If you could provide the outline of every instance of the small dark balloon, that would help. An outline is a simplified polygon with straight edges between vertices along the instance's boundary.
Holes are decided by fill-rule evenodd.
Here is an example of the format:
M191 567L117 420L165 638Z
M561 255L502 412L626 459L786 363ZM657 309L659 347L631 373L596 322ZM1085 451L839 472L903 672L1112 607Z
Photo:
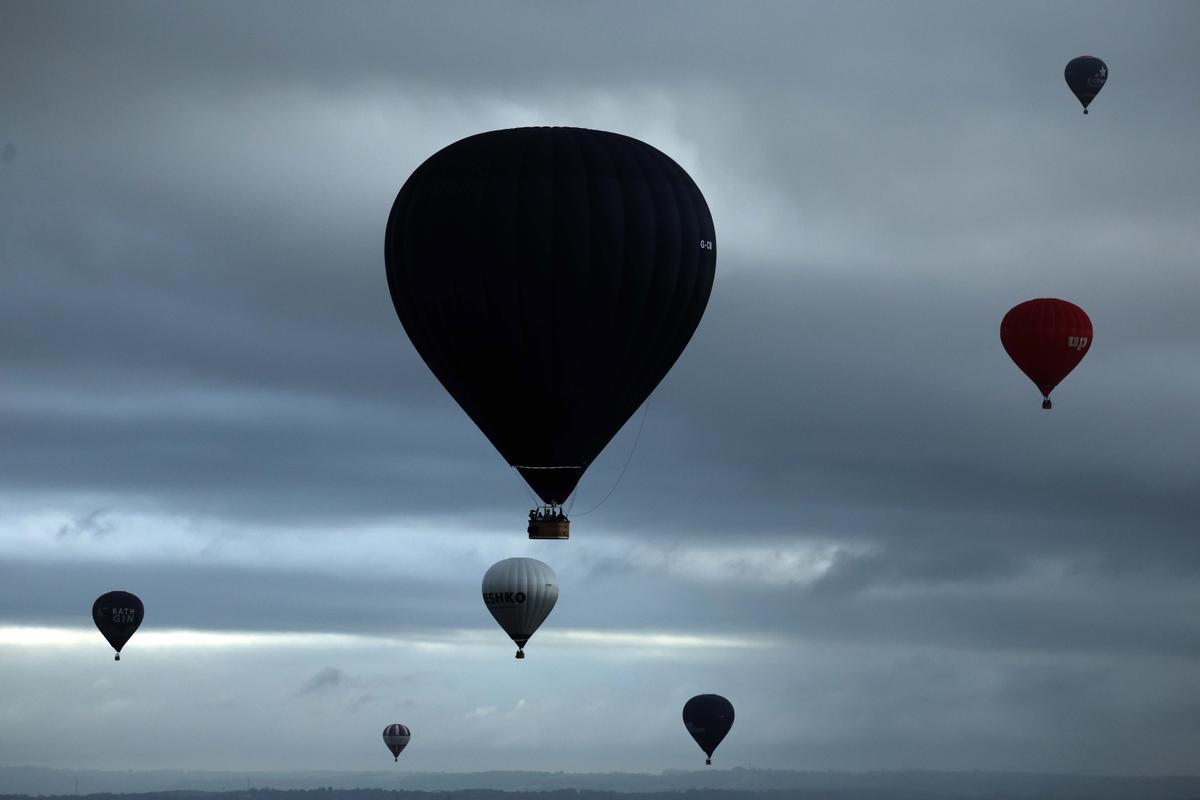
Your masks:
M141 624L144 614L144 608L141 600L134 594L123 591L111 591L100 596L94 603L92 611L94 623L116 652L115 660L120 660L120 652Z
M394 755L394 761L398 761L398 757L408 744L411 738L411 731L404 725L397 723L393 723L384 728L383 735L383 739L390 752Z
M1073 59L1065 66L1065 79L1070 89L1082 104L1084 114L1088 114L1088 107L1106 83L1108 70L1106 64L1100 59L1089 55L1085 55Z
M706 764L711 765L711 759L714 751L728 733L734 721L734 710L730 702L724 697L713 694L706 694L693 697L685 705L683 711L683 720L688 731L706 754Z
M1037 385L1043 396L1043 409L1051 410L1050 393L1080 362L1089 349L1093 340L1093 331L1090 319L1082 309L1070 302L1053 298L1042 298L1027 301L1012 308L1002 320L1000 334L1003 347L1020 369Z

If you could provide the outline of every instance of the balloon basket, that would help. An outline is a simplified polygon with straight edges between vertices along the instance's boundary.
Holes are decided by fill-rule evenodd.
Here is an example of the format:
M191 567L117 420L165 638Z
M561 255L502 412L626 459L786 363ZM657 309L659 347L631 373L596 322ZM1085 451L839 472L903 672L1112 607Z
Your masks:
M706 758L706 766L711 766L712 763L711 758Z
M1045 398L1042 403L1042 410L1052 410L1052 404L1050 398Z
M114 656L114 661L120 661L120 654L118 653L117 652Z
M529 519L529 539L555 539L562 540L571 538L571 520L563 516L557 517L535 517Z
M524 655L523 649L520 649L516 652L515 657L517 659L524 659L525 657L525 653Z

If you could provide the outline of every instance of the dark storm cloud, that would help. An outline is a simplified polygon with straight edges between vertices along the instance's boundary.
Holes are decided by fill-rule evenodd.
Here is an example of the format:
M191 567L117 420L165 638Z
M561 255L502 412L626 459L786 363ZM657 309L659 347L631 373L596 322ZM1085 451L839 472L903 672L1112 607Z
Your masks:
M732 120L687 105L677 113L717 175L786 202L801 224L768 236L770 253L735 234L724 240L716 294L694 343L652 401L646 431L617 498L594 519L606 525L721 537L732 526L785 537L824 526L871 543L902 536L907 548L939 547L968 533L1046 552L1119 553L1195 569L1193 455L1173 427L1189 396L1170 371L1191 362L1192 251L1185 227L1196 211L1181 164L1192 146L1137 105L1171 101L1129 64L1131 110L1084 134L1047 129L1019 105L1017 86L1057 113L1070 99L1040 73L1071 13L937 5L934 15L958 36L934 33L916 14L881 12L896 34L846 37L866 7L835 14L785 5L764 16L665 4L630 27L622 14L586 7L529 7L504 37L447 47L495 24L500 10L484 4L427 14L408 48L388 45L410 29L317 9L294 15L264 4L240 13L236 27L215 7L169 15L138 5L140 28L113 12L42 5L14 13L17 47L7 50L36 140L8 180L25 201L9 221L8 257L28 266L5 299L5 316L20 334L0 344L17 382L4 414L8 487L25 491L92 491L159 498L166 506L212 515L295 518L498 508L521 489L407 346L383 290L378 239L391 193L424 152L409 152L347 209L323 203L318 187L356 154L310 147L321 140L300 128L288 142L259 140L286 103L222 117L216 97L253 99L264 92L368 85L387 74L463 87L462 103L509 80L516 100L554 91L526 83L570 47L555 81L609 83L637 69L663 83L689 73L736 113ZM1061 391L1055 429L1028 413L1032 391L1006 361L995 336L996 319L1026 294L1070 288L1098 323L1097 348ZM1166 5L1154 16L1115 7L1084 22L1103 32L1132 20L1159 37L1153 60L1182 52L1173 32L1192 12ZM627 431L583 484L581 508L604 495L614 481ZM1069 253L1112 224L1123 224L1121 248L1083 258ZM276 187L227 168L254 164L254 153L294 169L263 173ZM838 258L805 255L827 236L846 249ZM716 207L738 201L718 182L706 187ZM1129 252L1151 252L1155 270L1130 269ZM664 39L666 30L698 20L684 44ZM39 58L28 50L48 36L59 59ZM998 73L982 94L972 76L981 67ZM994 543L999 564L1020 560ZM611 59L613 40L634 57ZM400 21L411 8L378 9ZM1022 40L1011 47L984 29ZM851 48L833 59L831 40ZM775 123L747 125L752 113Z

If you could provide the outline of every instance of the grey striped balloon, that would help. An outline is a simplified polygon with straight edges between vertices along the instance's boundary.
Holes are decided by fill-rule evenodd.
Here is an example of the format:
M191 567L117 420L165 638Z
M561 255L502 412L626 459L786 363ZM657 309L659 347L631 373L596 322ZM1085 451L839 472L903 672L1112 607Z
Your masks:
M485 605L499 624L518 646L516 658L524 658L523 647L549 615L558 598L558 585L555 573L547 564L532 558L509 558L496 563L486 573L482 582L482 593Z
M393 755L395 761L398 761L398 757L408 744L411 737L411 731L407 726L397 723L393 723L385 728L383 732L383 739L386 745Z

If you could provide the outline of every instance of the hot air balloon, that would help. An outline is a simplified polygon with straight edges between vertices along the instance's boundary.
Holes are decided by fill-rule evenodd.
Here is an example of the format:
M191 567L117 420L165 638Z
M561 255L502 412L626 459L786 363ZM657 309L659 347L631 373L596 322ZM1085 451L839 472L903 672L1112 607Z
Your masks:
M105 638L115 650L115 660L119 661L121 650L141 624L144 614L144 607L141 600L134 594L123 591L110 591L97 598L93 605L92 613L95 624Z
M399 191L386 228L385 257L389 288L395 309L413 345L443 386L546 505L529 513L529 537L567 539L570 527L561 507L594 459L665 376L687 345L705 310L715 275L715 229L703 196L686 172L664 153L636 139L614 133L576 128L520 128L476 134L441 149L417 168Z
M383 735L383 739L386 745L394 757L394 761L398 761L398 757L408 744L411 737L411 730L404 725L397 723L393 723L384 728Z
M1076 305L1060 299L1043 298L1026 301L1012 308L1003 318L1000 329L1000 337L1005 350L1021 370L1037 385L1043 396L1043 409L1051 409L1050 393L1075 367L1088 351L1093 339L1092 324L1086 313Z
M730 702L722 696L711 694L702 694L689 699L683 709L683 721L688 731L706 754L706 765L711 765L712 754L728 733L734 721L734 710Z
M1084 114L1088 114L1088 106L1104 86L1107 79L1107 67L1101 59L1090 55L1084 55L1072 59L1066 66L1064 73L1066 81L1070 89L1082 104Z
M516 658L523 659L525 645L551 612L558 598L558 583L554 572L546 563L530 558L509 558L496 563L486 573L482 582L482 593L485 604L498 623L517 645Z

